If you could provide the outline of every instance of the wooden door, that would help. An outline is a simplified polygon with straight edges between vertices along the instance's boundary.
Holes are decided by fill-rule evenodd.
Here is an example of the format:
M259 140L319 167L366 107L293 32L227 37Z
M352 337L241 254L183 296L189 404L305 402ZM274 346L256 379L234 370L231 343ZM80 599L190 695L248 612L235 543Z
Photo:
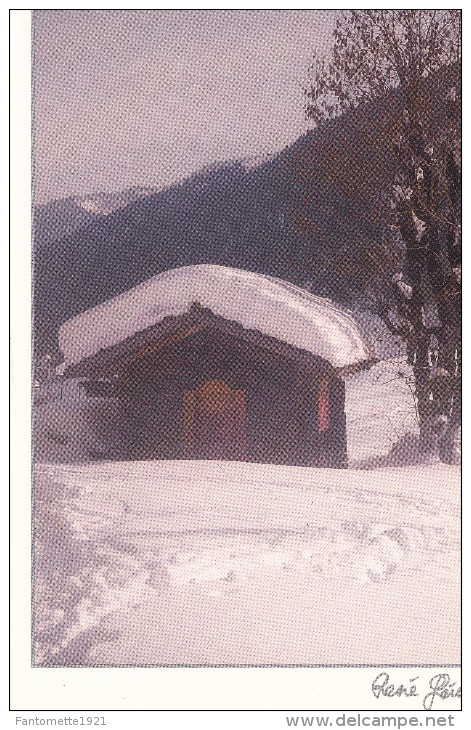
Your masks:
M223 381L214 379L205 381L197 390L185 392L183 405L184 413L184 458L233 460L242 459L246 456L246 391L232 389Z

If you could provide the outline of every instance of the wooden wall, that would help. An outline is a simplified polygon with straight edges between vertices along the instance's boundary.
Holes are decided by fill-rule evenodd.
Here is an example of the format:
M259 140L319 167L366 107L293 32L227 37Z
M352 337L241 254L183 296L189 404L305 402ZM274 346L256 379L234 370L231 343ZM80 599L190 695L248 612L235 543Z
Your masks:
M119 381L120 417L118 425L122 458L172 459L189 458L217 458L218 450L224 454L218 457L271 463L346 467L346 437L344 403L344 385L328 362L313 358L309 365L292 357L283 356L263 346L237 339L227 332L207 329L173 345L157 355L136 360ZM199 418L201 428L211 428L211 405L202 401L211 392L225 391L214 382L225 384L230 399L225 401L226 415L218 416L225 432L233 422L235 447L232 453L223 447L228 435L222 435L211 457L211 449L191 452L188 428L198 428L198 423L189 426L189 418ZM244 410L245 432L241 437L240 410ZM237 405L229 413L227 405L229 401ZM205 387L209 380L214 384Z

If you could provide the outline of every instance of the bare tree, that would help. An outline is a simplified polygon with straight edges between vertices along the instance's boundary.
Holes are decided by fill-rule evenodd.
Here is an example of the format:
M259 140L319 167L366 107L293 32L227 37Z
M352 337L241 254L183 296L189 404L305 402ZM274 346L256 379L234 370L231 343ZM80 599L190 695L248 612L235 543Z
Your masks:
M461 202L460 121L461 117L460 10L349 10L339 12L332 54L327 58L315 57L306 94L308 116L317 127L379 102L389 111L372 144L379 144L388 158L385 173L374 154L349 155L347 164L332 170L332 174L344 178L343 183L361 189L369 196L371 209L384 219L386 235L377 243L357 241L355 257L341 256L338 265L350 267L352 275L360 276L373 301L373 308L391 332L403 339L414 374L417 409L424 446L431 449L439 447L441 458L448 462L454 459L452 443L460 418L461 304ZM308 175L305 187L309 189Z

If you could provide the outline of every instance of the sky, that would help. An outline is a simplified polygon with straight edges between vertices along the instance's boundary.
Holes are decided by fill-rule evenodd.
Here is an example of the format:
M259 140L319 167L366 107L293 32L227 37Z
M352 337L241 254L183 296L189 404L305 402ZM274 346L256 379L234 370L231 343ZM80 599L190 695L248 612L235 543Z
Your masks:
M322 53L330 48L336 11L294 10L39 10L34 12L34 60L33 65L35 192L37 203L73 195L120 191L136 185L156 187L170 184L206 166L223 160L261 157L283 148L306 130L303 89L314 48Z

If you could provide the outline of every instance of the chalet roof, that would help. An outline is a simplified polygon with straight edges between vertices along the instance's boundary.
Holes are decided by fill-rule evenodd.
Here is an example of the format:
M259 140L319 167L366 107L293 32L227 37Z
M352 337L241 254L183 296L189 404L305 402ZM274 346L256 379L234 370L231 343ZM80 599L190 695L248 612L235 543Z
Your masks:
M59 330L59 346L65 358L64 369L75 365L115 346L158 324L168 317L175 317L189 312L195 303L219 316L236 323L249 330L254 330L322 358L331 363L334 368L343 369L371 362L374 356L367 339L352 315L329 300L314 295L292 284L266 275L209 264L183 267L159 274L128 291L65 322Z

